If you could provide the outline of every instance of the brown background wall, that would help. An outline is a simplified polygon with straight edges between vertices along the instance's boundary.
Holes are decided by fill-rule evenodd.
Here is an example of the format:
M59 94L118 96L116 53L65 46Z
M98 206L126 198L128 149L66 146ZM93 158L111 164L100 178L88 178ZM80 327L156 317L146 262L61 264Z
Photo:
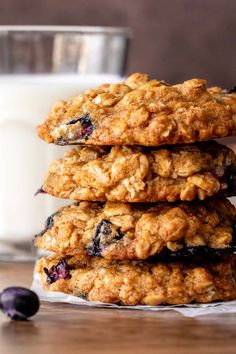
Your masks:
M236 0L230 0L90 0L0 0L0 24L47 24L70 25L92 25L131 26L134 31L134 38L131 48L128 68L128 72L138 71L146 72L159 79L164 79L168 82L174 82L195 76L208 79L210 84L218 84L228 88L236 84Z

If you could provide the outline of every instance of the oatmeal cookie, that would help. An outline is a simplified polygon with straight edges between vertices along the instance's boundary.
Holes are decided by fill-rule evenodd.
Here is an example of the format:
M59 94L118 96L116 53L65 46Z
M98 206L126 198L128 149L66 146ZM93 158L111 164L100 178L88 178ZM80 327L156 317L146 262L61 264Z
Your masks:
M207 89L205 80L194 79L175 85L168 85L160 81L150 80L146 74L133 74L123 83L109 85L105 84L77 96L70 101L61 101L55 104L44 123L38 127L38 135L47 142L61 145L74 144L107 145L133 145L156 146L167 144L173 144L188 143L233 135L236 135L236 95L234 91L230 93L217 87Z
M236 192L236 155L228 148L212 141L202 143L176 146L169 146L160 148L116 146L112 147L77 147L67 152L62 159L53 162L50 167L41 190L57 197L81 201L106 201L139 202L151 202L164 201L173 202L177 200L190 201L196 198L202 200L207 197L219 194L226 196L233 196Z
M159 257L159 259L173 258L173 257L181 259L198 257L207 258L213 256L218 257L234 252L236 247L236 232L235 228L236 220L236 208L226 199L215 200L210 199L204 203L199 202L187 203L182 202L174 204L167 203L149 204L134 204L111 202L104 203L83 202L62 208L47 219L44 230L35 237L35 246L63 255L97 256L112 260L146 259L152 257Z
M40 259L36 268L41 277L42 284L45 290L61 292L74 295L92 301L99 301L105 303L116 303L126 305L153 305L168 304L209 303L213 301L224 301L236 299L236 276L235 257L223 262L203 265L199 266L195 265L175 263L163 263L153 264L140 262L110 261L98 258L86 260L76 256L64 258L55 256Z

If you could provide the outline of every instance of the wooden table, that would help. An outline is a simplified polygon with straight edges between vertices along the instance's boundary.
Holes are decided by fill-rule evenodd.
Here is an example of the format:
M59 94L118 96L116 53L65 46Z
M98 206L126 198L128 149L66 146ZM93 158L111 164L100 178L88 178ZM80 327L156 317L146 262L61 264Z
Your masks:
M173 312L161 312L157 313L140 311L104 309L94 309L66 304L60 304L42 303L40 311L31 321L23 322L12 322L0 313L0 354L72 354L76 353L83 354L97 353L110 354L124 353L147 354L151 353L166 354L193 354L198 353L217 354L236 353L236 314L223 315L203 316L194 319L185 317ZM32 274L33 265L21 263L16 264L0 263L0 289L14 285L30 286Z

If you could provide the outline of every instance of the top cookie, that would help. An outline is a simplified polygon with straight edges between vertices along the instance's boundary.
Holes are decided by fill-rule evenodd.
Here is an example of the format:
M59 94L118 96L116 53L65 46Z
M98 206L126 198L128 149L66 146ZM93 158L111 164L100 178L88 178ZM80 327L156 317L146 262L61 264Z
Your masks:
M77 96L70 101L61 101L55 104L43 124L38 127L38 135L47 142L60 145L79 144L102 145L133 145L156 146L167 144L189 143L232 135L236 135L236 95L216 87L207 89L205 80L194 79L172 86L156 80L149 80L148 76L143 74L133 74L123 83L109 85L105 84Z

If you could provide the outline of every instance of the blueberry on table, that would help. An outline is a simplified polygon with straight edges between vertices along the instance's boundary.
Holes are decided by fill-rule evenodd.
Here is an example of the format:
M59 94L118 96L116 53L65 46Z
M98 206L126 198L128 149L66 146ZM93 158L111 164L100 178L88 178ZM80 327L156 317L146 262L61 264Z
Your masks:
M0 295L0 310L9 317L14 320L23 321L37 313L38 309L39 311L40 304L38 296L32 291L28 289L20 287L11 287L4 289Z

